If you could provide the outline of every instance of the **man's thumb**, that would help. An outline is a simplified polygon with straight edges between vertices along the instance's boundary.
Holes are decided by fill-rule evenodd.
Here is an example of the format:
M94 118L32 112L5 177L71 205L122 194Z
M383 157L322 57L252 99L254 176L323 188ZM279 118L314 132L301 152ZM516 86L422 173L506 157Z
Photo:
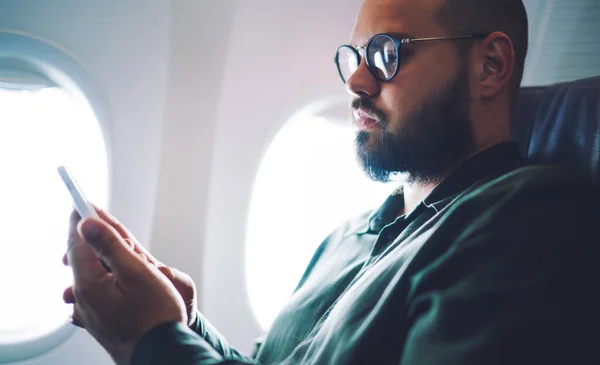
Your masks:
M118 275L119 273L123 274L135 266L137 262L134 252L128 248L126 243L115 229L98 219L91 218L80 221L78 225L78 230L80 234L91 247L98 256L108 267L112 272Z

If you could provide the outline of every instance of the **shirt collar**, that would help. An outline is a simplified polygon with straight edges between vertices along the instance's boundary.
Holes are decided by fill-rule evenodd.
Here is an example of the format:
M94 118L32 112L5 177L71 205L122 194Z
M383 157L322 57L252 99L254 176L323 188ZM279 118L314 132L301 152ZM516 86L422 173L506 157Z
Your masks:
M520 152L518 144L514 142L505 142L483 150L462 163L457 167L437 186L431 192L411 214L419 214L424 209L433 209L438 213L459 194L486 176L498 176L509 169L513 169L525 161ZM379 232L383 227L396 219L398 213L404 205L404 200L402 189L398 188L387 198L380 208L373 211L369 216L366 223L361 224L353 233Z
M446 179L435 188L432 191L423 201L424 205L429 208L434 208L437 212L442 209L454 198L459 194L480 180L489 176L497 176L522 164L525 161L520 152L519 145L515 142L505 142L486 149L473 156L454 169Z

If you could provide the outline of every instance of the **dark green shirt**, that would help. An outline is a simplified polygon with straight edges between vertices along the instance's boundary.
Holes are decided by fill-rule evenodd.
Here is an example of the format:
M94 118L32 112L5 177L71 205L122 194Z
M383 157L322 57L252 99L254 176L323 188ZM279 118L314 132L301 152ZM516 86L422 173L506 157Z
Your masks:
M153 329L138 344L131 363L137 365L168 364L400 364L405 365L438 364L442 365L497 364L600 364L600 342L598 314L600 303L598 258L600 237L598 188L574 172L558 167L526 166L515 143L505 143L483 151L457 168L408 215L396 217L403 206L402 193L390 196L379 210L352 219L335 230L319 247L288 304L278 316L254 360L240 355L201 316L192 330L180 324L168 323Z

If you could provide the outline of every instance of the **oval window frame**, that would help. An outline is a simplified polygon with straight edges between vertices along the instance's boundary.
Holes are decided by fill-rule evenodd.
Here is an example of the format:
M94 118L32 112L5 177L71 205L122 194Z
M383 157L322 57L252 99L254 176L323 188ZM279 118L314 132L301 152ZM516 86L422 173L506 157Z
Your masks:
M17 30L0 28L0 59L18 60L24 70L47 79L50 83L58 87L75 101L88 106L95 116L101 131L106 153L107 165L107 200L110 204L112 192L112 144L107 103L83 63L70 51L56 43L29 33ZM67 322L49 334L28 340L12 343L0 343L0 363L7 363L23 361L43 355L63 344L75 333L76 327Z

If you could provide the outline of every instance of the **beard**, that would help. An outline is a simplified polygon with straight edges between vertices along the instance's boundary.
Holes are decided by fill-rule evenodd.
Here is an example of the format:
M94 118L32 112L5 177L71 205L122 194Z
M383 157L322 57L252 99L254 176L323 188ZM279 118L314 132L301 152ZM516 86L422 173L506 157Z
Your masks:
M439 89L427 97L415 110L397 124L396 130L391 130L385 114L374 107L370 99L362 97L352 101L353 109L363 108L377 117L380 129L378 141L372 141L374 134L368 131L360 131L356 137L355 144L358 158L366 174L374 181L389 182L392 176L399 174L407 174L407 182L428 183L440 182L450 169L475 150L469 113L469 90L466 66Z

